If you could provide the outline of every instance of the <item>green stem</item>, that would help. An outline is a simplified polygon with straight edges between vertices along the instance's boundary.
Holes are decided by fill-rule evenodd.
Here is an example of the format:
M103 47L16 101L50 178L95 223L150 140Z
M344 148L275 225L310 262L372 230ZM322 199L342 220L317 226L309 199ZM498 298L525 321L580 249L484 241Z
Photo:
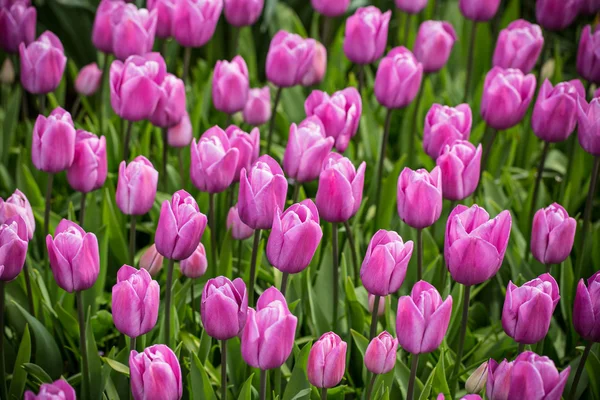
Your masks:
M516 354L520 354L524 352L525 350L525 346L527 346L523 343L518 343L518 353Z
M170 335L171 335L170 329L171 313L172 289L173 282L173 278L174 260L169 259L167 273L165 301L165 340L166 344L170 347L171 339Z
M297 181L295 181L294 186L292 198L292 204L294 204L298 202L299 195L301 183Z
M39 101L40 113L41 115L45 115L46 109L46 94L40 94L39 97Z
M260 400L266 400L266 385L267 371L261 369L260 372Z
M323 16L324 21L323 22L323 27L322 36L321 40L323 45L327 48L328 47L329 37L331 29L332 22L331 18L327 17L328 16Z
M30 314L34 317L35 317L35 310L34 303L33 294L30 275L29 268L27 261L25 261L24 265L24 269L23 271L25 279L27 294L29 310ZM1 308L0 311L2 311Z
M487 142L484 148L484 149L481 162L481 176L486 169L491 150L494 142L496 138L498 132L497 130L493 128L489 128L491 132L490 134L491 136ZM481 178L480 180L480 186L481 184Z
M375 202L376 209L375 214L375 224L378 224L378 217L379 205L381 194L381 184L383 173L386 150L389 134L393 109L387 109L387 113L386 115L380 151L378 167L377 174L377 180Z
M45 200L44 226L44 239L48 235L49 231L50 216L51 206L51 199L53 186L54 174L48 174L46 193Z
M78 313L79 324L80 338L80 344L82 360L82 399L88 399L89 381L89 373L88 360L86 338L86 328L85 313L83 301L82 291L77 291L76 294Z
M192 279L192 282L190 286L191 294L190 292L191 298L192 318L192 324L195 328L196 325L195 310L195 303L194 305L195 297L195 292L194 288L196 281L196 279Z
M217 263L218 256L217 251L217 225L215 215L215 194L210 192L209 197L209 213L210 235L211 254L212 260L212 268L214 272L212 276L217 276L218 272Z
M462 358L464 349L464 342L466 334L468 322L468 318L469 306L470 298L471 286L464 286L463 301L462 319L457 352L454 369L452 376L452 380L451 389L452 394L451 398L453 398L457 388L459 377L460 367L462 362Z
M281 391L281 367L279 367L275 369L273 379L274 393L274 397L275 399L278 395L280 399L281 397L280 393Z
M285 297L286 292L288 284L289 277L289 273L287 272L283 272L281 283L281 292L284 297Z
M327 400L327 393L328 389L326 388L321 388L321 400Z
M179 148L178 151L178 159L180 175L181 183L182 187L185 188L186 186L186 173L184 163L183 154L184 148Z
M104 134L105 130L106 130L105 125L105 106L104 102L105 96L105 87L109 77L110 62L110 55L105 53L104 58L103 68L99 97L99 107L100 129L100 134Z
M221 400L226 400L227 396L227 340L221 340Z
M591 215L593 207L593 203L597 181L600 169L600 157L595 157L592 175L584 213L584 220L579 247L577 264L574 277L574 281L576 282L580 279L584 256L584 252L586 245L586 240L591 220Z
M572 134L568 141L568 147L567 151L568 157L567 162L566 173L563 177L561 184L559 197L562 201L561 205L562 204L567 208L566 200L565 196L567 187L571 180L572 171L577 145L576 143L577 139L575 134Z
M351 255L353 264L354 280L355 287L360 286L360 274L357 253L356 246L353 233L349 221L345 221L344 224L346 230L346 234L350 247L351 251Z
M278 86L277 90L272 109L272 113L269 125L269 128L267 140L266 154L270 154L271 147L272 143L272 139L274 128L276 117L276 112L281 96L283 88Z
M472 20L472 27L470 39L469 49L467 63L467 72L465 86L465 90L464 95L463 102L467 102L470 95L471 87L471 83L473 71L474 61L475 48L477 29L477 22Z
M584 351L582 355L573 381L568 399L571 400L575 400L576 393L578 384L580 379L588 357L590 353L592 347L594 343L592 342L587 343Z
M133 123L132 121L126 121L126 126L124 139L123 148L123 160L128 161L129 157L131 134Z
M529 212L529 216L528 221L529 221L528 228L529 229L527 238L530 238L532 229L532 223L539 192L539 188L542 180L545 162L550 146L550 142L544 142L544 145L537 172L534 186L532 199ZM527 244L525 256L525 259L528 259L530 255L531 241L527 239Z
M375 294L374 299L373 308L370 329L370 334L369 339L371 340L376 336L377 330L377 322L378 316L379 306L381 299L381 297Z
M5 359L4 336L4 320L6 315L4 311L5 301L5 282L0 279L0 386L0 394L2 394L2 398L8 399L7 383L5 367Z
M417 370L418 368L419 354L412 354L411 368L410 372L410 376L408 385L407 400L412 400L414 395L414 388L416 377ZM454 397L453 395L452 398Z
M240 32L240 28L231 25L231 27L232 33L231 31L232 38L231 43L232 41L231 57L233 58L237 55L238 51L239 43Z
M248 297L248 304L253 306L254 302L254 288L255 284L256 268L257 256L261 235L261 230L256 228L254 235L253 249L252 252L250 268L249 286Z
M338 224L334 222L332 225L332 249L333 271L333 316L332 321L333 329L331 330L335 331L337 326L338 314L339 292L339 276L338 241Z
M241 261L243 253L243 240L239 240L238 243L238 249L237 266L238 274L241 274Z
M412 25L412 15L408 14L406 14L406 16L404 28L403 42L404 46L409 47L408 45L409 35L410 29Z
M358 71L358 91L362 98L362 91L365 85L364 80L365 80L364 76L365 74L364 70L366 65L360 64L357 65Z
M421 229L417 229L417 277L418 281L422 280L423 275L422 271L423 257L423 240L422 238L423 234L423 230Z
M168 177L167 173L168 157L168 128L162 128L163 147L162 150L162 167L161 180L163 191L168 192ZM182 170L179 172L183 174Z
M84 227L85 215L86 201L87 197L87 193L81 193L80 211L79 218L79 224L82 228Z
M129 248L130 264L131 266L135 266L136 237L136 223L137 219L136 215L131 215L129 242Z
M415 148L415 138L417 135L416 128L417 124L417 120L419 112L419 108L421 104L424 90L424 82L420 86L416 100L411 126L409 133L409 137L408 166L413 169L414 165L414 158L417 151Z
M81 103L81 97L82 96L78 95L75 100L72 107L71 112L72 117L73 121L75 121L77 114L79 110L79 107Z
M187 80L188 80L190 63L191 57L191 51L192 51L191 47L186 47L184 50L184 59L183 74L182 79L186 85L188 83Z
M371 400L372 394L372 392L376 378L377 378L377 374L372 374L372 378L370 380L368 385L367 392L366 400Z
M136 337L130 337L130 353L136 350Z

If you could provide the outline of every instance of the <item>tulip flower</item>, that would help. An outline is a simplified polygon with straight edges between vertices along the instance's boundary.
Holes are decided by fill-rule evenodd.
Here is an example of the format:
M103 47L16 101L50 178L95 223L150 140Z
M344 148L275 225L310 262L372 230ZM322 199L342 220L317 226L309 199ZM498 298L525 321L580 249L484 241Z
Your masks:
M488 376L488 361L484 362L470 375L465 384L465 388L468 393L479 393L485 388Z
M530 351L526 351L518 355L514 361L508 363L506 359L499 364L493 359L489 360L488 378L486 388L486 395L489 400L501 400L521 398L534 400L555 399L560 399L570 373L570 366L559 373L551 359L545 356L540 356Z
M228 23L236 27L241 28L239 27L254 25L259 18L263 10L264 4L264 0L224 0L224 11L225 17Z
M193 136L192 125L188 113L186 112L181 119L179 123L173 126L168 128L167 137L167 144L169 147L180 148L187 147L191 143Z
M229 209L227 220L227 227L231 232L233 238L237 240L243 240L253 236L254 230L242 222L239 216L237 204Z
M414 171L408 168L404 169L399 176L397 188L398 208L398 214L403 221L410 226L419 230L432 225L439 219L442 208L442 178L440 168L436 167L430 173L423 169Z
M18 1L10 2L0 8L0 48L9 53L18 53L20 44L23 43L27 46L34 41L35 36L37 13L35 8L27 1L24 0Z
M566 28L574 22L580 10L582 1L580 0L536 0L536 18L538 23L545 29L553 31L560 31Z
M124 1L120 0L101 0L95 15L92 33L92 44L99 50L108 54L113 52L113 35L115 23L120 19L126 5Z
M142 255L139 260L139 264L140 268L147 270L152 277L154 277L159 273L163 266L164 257L156 250L155 244L151 244Z
M156 195L158 178L158 173L154 168L151 162L143 156L138 156L128 164L123 160L119 167L119 174L116 191L116 201L117 205L122 212L127 215L143 215L150 211L154 203Z
M309 69L306 73L301 80L301 84L306 87L318 84L322 81L325 75L327 68L327 51L325 47L320 42L315 42L315 46L313 58Z
M63 46L59 38L53 33L49 31L45 31L34 41L26 45L23 41L19 46L21 83L28 92L35 94L46 94L52 92L57 88L61 81L66 64L67 59L65 55Z
M460 12L468 19L478 22L483 22L491 20L497 12L500 4L500 0L460 0L459 3Z
M107 176L107 167L106 140L104 136L99 137L89 132L82 130L77 130L74 157L73 162L67 171L67 179L71 187L75 190L85 194L100 188L103 186Z
M0 68L0 83L8 85L12 85L15 79L15 72L13 63L10 58L5 58L5 59Z
M237 166L239 155L238 149L231 146L229 138L223 130L219 126L215 126L204 133L198 142L194 138L191 148L191 160L190 175L193 183L199 190L211 193L219 193L227 189L233 182Z
M310 69L313 59L315 48L315 41L312 39L305 39L296 34L289 33L285 31L281 30L272 39L267 56L266 63L266 71L267 79L280 88L291 87L300 84L303 78Z
M417 14L424 10L427 5L428 0L395 0L394 2L396 7L406 13L411 14Z
M217 61L213 74L212 87L212 100L216 109L227 114L233 114L243 110L247 101L249 89L249 84L248 69L245 60L239 55L233 58L231 62L223 60Z
M600 325L598 322L600 318L598 311L600 310L600 272L597 272L587 280L587 288L584 279L581 279L578 284L574 303L573 316L573 322L576 332L586 340L593 342L600 342Z
M338 335L333 332L329 332L322 335L319 340L314 343L309 354L307 366L307 374L309 382L314 386L318 388L325 389L334 387L339 384L343 377L345 372L347 344Z
M173 16L176 3L176 0L147 0L147 6L149 11L153 11L156 10L157 17L156 30L156 37L163 39L167 39L172 36L173 26Z
M361 65L370 64L381 58L386 48L387 43L389 22L391 17L391 10L383 13L377 8L373 6L359 8L346 22L343 50L345 55L351 62Z
M450 56L452 49L457 38L456 33L453 27L450 23L443 21L433 21L429 20L422 23L419 28L414 45L414 57L422 64L424 73L432 73L441 70L446 64Z
M304 106L307 117L316 116L321 120L326 136L335 138L335 147L340 152L344 152L348 146L351 138L355 136L358 130L360 118L362 113L362 101L359 93L354 87L350 87L343 90L336 92L331 96L324 92L317 90L313 91L306 100Z
M227 340L237 336L241 333L246 323L248 308L248 300L246 288L244 281L240 278L235 279L232 283L228 278L222 276L208 280L205 286L202 294L201 309L201 316L203 327L208 335L218 340Z
M600 12L600 3L599 3L595 0L582 0L581 3L581 12L585 14L592 15L597 13Z
M208 262L207 261L205 249L203 244L199 243L196 249L192 255L186 259L180 261L180 269L182 274L187 277L193 279L198 278L204 275L207 269Z
M460 201L472 195L475 191L479 183L482 151L481 143L476 147L466 140L457 140L450 145L446 144L441 152L441 155L437 158L436 163L440 169L442 178L442 193L444 198L453 201Z
M244 122L251 125L258 126L263 124L270 120L272 113L271 109L270 90L268 85L262 88L254 88L249 90L248 94L248 98L243 111L243 116Z
M513 68L519 69L525 74L530 73L537 62L544 45L544 38L540 26L531 23L523 19L519 19L512 22L504 29L500 32L493 55L493 65L506 69Z
M154 110L149 117L150 122L156 126L164 128L169 128L178 124L186 114L186 99L185 86L183 81L170 73L167 73L159 87L158 101ZM163 159L163 162L167 161Z
M114 26L112 32L113 37L112 50L117 58L121 60L125 60L129 57L135 55L143 55L151 51L154 43L157 23L157 10L149 11L146 9L139 9L133 4L127 4L117 13L112 14Z
M0 197L0 224L5 224L11 217L20 216L23 220L27 229L27 240L32 240L35 229L35 220L31 206L26 196L17 188L14 193L5 200Z
M60 172L67 169L72 165L75 153L75 148L76 134L70 114L62 108L56 107L47 118L43 115L39 115L35 123L33 130L33 137L31 153L33 165L39 170L52 174Z
M367 348L365 353L364 360L367 369L374 374L385 374L391 371L394 367L396 362L398 343L398 339L396 339L386 331L384 331L376 337L372 339Z
M99 88L101 84L102 76L102 71L96 63L90 63L84 67L80 70L75 81L75 90L81 95L86 96L90 96L94 94Z
M160 290L158 282L153 280L148 272L144 269L138 270L128 265L123 265L117 273L117 282L112 289L112 312L113 320L118 331L134 339L151 331L156 324L158 318Z
M554 203L547 208L538 210L535 215L533 221L533 226L531 238L531 249L534 256L538 261L548 266L551 264L559 264L566 260L572 250L577 224L575 219L569 216L566 210L560 204Z
M439 104L433 104L425 117L423 137L423 148L428 155L435 160L439 157L446 145L450 145L457 140L467 141L470 137L472 124L472 113L469 104L462 104L455 107L443 106Z
M380 296L374 296L376 295L369 294L368 299L368 308L370 313L373 314L375 311L375 298ZM384 297L379 303L376 312L377 316L380 317L385 314L386 301Z
M600 98L595 98L588 104L585 99L580 97L578 100L578 139L581 146L585 151L596 157L600 156L600 123Z
M592 33L592 28L588 25L583 30L581 35L577 57L577 72L588 81L600 84L600 56L597 52L597 49L600 43L600 31L597 27Z
M0 267L1 265L0 276L1 285L16 278L24 267L28 246L28 234L25 220L20 215L16 215L9 218L0 225Z
M330 18L341 16L346 12L349 6L351 0L311 0L311 4L314 10L323 15Z
M130 352L129 361L131 388L134 400L141 400L151 398L159 398L162 400L177 400L182 397L183 389L181 369L176 355L168 346L161 344L156 344L145 349L140 353L134 350Z
M260 149L260 133L258 128L253 128L249 134L245 132L235 125L230 125L225 131L225 133L229 139L230 147L238 150L238 158L236 170L235 170L233 182L239 182L241 170L244 169L249 170L256 159L258 158Z
M423 71L423 66L407 48L401 46L393 49L381 60L375 78L375 96L380 104L389 109L394 109L403 108L409 105L415 98L421 86Z
M173 36L181 46L188 47L202 47L211 39L214 34L223 6L223 0L208 0L204 1L198 0L183 0L175 3L173 18L172 33Z
M555 280L550 274L546 273L526 283L520 287L515 286L511 281L508 285L502 315L502 325L506 334L520 344L535 344L544 338L548 331L554 310L560 298L558 285Z
M24 400L51 400L55 399L68 400L77 400L75 389L65 380L61 378L51 383L45 383L41 384L37 396L30 390L26 391L24 395Z

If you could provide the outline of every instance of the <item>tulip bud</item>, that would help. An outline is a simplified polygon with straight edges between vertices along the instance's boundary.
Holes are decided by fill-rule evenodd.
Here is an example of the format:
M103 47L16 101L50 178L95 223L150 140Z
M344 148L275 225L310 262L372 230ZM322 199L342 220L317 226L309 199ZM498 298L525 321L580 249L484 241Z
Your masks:
M54 238L49 234L46 238L46 243L51 269L58 286L70 293L91 288L95 283L99 273L100 261L97 237L92 233L85 232L80 226L63 218L56 228Z
M268 80L280 88L291 87L300 84L303 78L311 67L313 60L315 48L315 40L311 39L305 39L298 35L281 30L272 39L267 56L266 63L266 75Z
M155 109L149 117L150 122L156 126L165 128L169 128L177 125L187 113L186 110L186 101L185 86L183 81L174 75L167 73L160 87L160 92L157 104Z
M480 143L477 148L472 144L466 140L457 140L450 145L446 145L442 151L441 155L437 158L436 163L440 169L442 178L442 192L444 198L453 201L460 201L472 195L475 191L479 183L482 151L482 147Z
M349 60L356 64L370 64L381 58L386 48L387 43L389 22L391 17L391 10L383 13L376 7L372 6L359 8L346 22L345 33L343 48L344 53Z
M565 209L556 202L544 209L541 209L536 212L533 220L533 224L531 240L531 250L534 257L540 262L547 265L554 264L559 264L566 260L572 250L577 224L575 219L570 217Z
M414 99L419 92L422 80L423 70L423 66L414 56L409 50L401 46L393 49L382 59L376 73L374 90L376 98L380 104L389 109L394 109L403 108L409 105Z
M452 277L456 282L469 286L482 283L494 276L501 267L508 244L512 222L511 214L505 210L493 219L490 220L489 215L484 209L476 205L469 208L463 205L459 205L450 213L446 228L444 250L444 254L447 267Z
M2 84L11 85L14 81L15 77L15 73L13 64L10 58L5 58L5 59L0 70L0 83Z
M291 125L287 144L283 160L284 170L287 176L293 179L297 182L308 182L317 179L320 173L323 162L331 150L335 141L334 137L326 137L326 132L322 122L317 116L312 116L304 120L299 127L294 124Z
M481 115L487 124L493 128L499 130L504 130L512 127L518 124L523 118L528 109L534 94L536 85L536 79L533 73L525 76L519 69L503 69L499 67L495 67L486 75L481 103Z
M595 156L600 156L600 131L599 127L600 115L600 98L595 98L588 104L585 99L580 97L578 100L578 140L582 148L587 152Z
M321 82L325 75L327 68L327 51L325 47L319 42L315 42L315 48L313 57L312 62L306 74L302 77L301 84L304 86L310 86L315 85Z
M67 179L71 187L75 190L84 193L90 192L100 188L103 186L107 176L107 167L106 140L104 136L99 137L89 132L82 130L77 130L76 134L75 155L72 164L67 171Z
M21 83L26 90L33 94L44 94L52 92L57 88L61 81L66 64L67 59L64 54L64 49L58 37L50 31L46 31L39 36L37 40L26 45L22 42L19 46Z
M545 356L540 356L530 351L526 351L518 355L514 361L508 363L506 359L499 364L493 359L489 359L488 376L486 387L486 395L489 400L500 400L525 398L530 399L561 399L570 371L570 365L559 374L552 360Z
M323 15L329 17L335 17L342 16L347 10L349 6L351 0L311 0L311 4L314 10Z
M235 125L230 125L225 131L225 133L229 139L230 147L238 150L238 157L237 166L235 170L233 182L239 182L241 170L245 168L245 169L249 170L252 165L259 155L260 147L260 133L258 128L253 128L249 134L245 132Z
M119 14L113 14L113 52L118 59L124 60L133 55L143 55L151 51L154 43L157 21L157 11L154 10L150 12L146 9L139 9L133 4L127 4L121 9Z
M199 208L194 198L184 190L180 190L174 193L170 201L166 200L162 203L161 210L155 236L155 242L157 251L168 259L180 261L189 258L194 252L198 246L207 223L207 217L199 211Z
M581 0L536 0L536 18L539 24L545 29L553 31L560 31L566 28L574 22L581 8Z
M188 47L202 47L211 39L214 34L223 6L223 0L206 0L202 1L196 0L180 0L175 3L174 13L173 18L172 33L174 37L181 46Z
M158 173L149 160L143 156L138 156L128 164L123 160L120 165L116 193L116 201L117 205L122 212L127 215L143 215L150 211L154 203L156 195L158 180Z
M282 214L278 208L274 218L266 249L267 258L273 266L283 272L294 274L303 271L310 263L322 238L323 234L319 221L319 216L316 206L312 200L308 199L292 205Z
M433 104L425 117L423 137L423 147L426 153L432 158L436 160L444 149L446 145L449 145L458 140L462 140L466 141L470 138L472 123L472 113L469 104L462 104L455 107L443 106L439 104Z
M263 10L264 4L264 0L224 0L224 12L227 22L232 25L238 27L249 26L255 24L259 18Z
M214 126L204 133L198 142L194 138L191 148L191 157L190 174L193 184L201 191L211 193L219 193L227 189L232 183L234 179L239 157L239 151L231 146L227 135L220 127Z
M28 244L27 239L27 227L24 219L18 215L14 215L0 225L0 267L0 281L11 281L16 278L23 268L26 259Z
M452 49L457 38L456 33L453 27L449 22L441 21L433 21L429 20L424 22L420 25L414 46L414 55L419 62L423 65L423 72L428 73L437 72L443 68L449 59Z
M243 111L243 118L246 123L257 126L265 123L270 120L272 113L271 109L270 90L268 85L262 88L254 88L249 90L248 98Z
M0 8L0 48L9 53L17 53L21 43L28 45L35 40L35 36L37 13L35 8L27 1L11 1L1 7Z
M372 339L367 348L365 353L364 360L367 369L374 374L385 374L391 371L394 367L396 362L398 343L398 339L393 338L386 330L376 337Z
M193 279L200 277L204 275L207 269L207 261L205 249L202 243L199 243L196 249L192 255L188 258L184 260L180 261L180 269L182 274L187 277Z
M395 6L399 9L406 13L411 14L417 14L424 10L427 5L427 0L395 0Z
M348 146L351 138L355 136L358 130L360 120L362 112L362 103L361 96L354 87L350 87L337 92L330 96L326 93L315 89L306 100L304 106L307 117L316 116L320 119L324 127L326 136L335 138L335 146L338 151L344 152Z
M592 34L592 28L588 25L583 29L580 40L577 57L577 72L588 81L600 84L600 56L597 52L597 50L600 45L600 31L597 27Z
M488 363L487 361L483 363L470 375L465 384L466 392L475 394L479 393L485 388L487 380L488 374Z
M398 180L397 191L397 207L399 216L405 223L414 228L418 229L422 229L432 225L438 220L441 214L443 201L442 196L442 179L441 172L439 167L435 167L430 173L423 169L414 171L409 168L405 168L401 173Z
M131 351L129 358L131 389L134 400L141 400L150 398L154 398L164 400L177 400L181 398L183 391L181 369L176 355L167 345L158 344L146 348L143 352L139 353L135 350Z
M102 76L102 70L98 67L96 63L90 63L84 67L80 70L75 81L75 90L81 95L86 96L90 96L94 94L99 88L101 84Z
M315 201L321 218L328 222L344 222L350 219L359 209L362 201L366 163L362 162L357 171L349 159L344 157L337 153L330 153L323 163L323 167L319 177L319 183Z
M33 130L33 136L31 154L33 164L37 169L51 174L60 172L69 168L73 163L75 151L76 132L70 114L60 107L56 107L47 118L43 115L39 115L35 123Z
M102 0L99 5L96 11L92 32L92 41L94 46L101 51L108 54L113 52L113 30L114 32L116 22L120 19L126 5L124 1L118 0Z
M233 238L237 240L242 240L246 239L250 237L254 234L254 230L242 222L239 216L237 204L229 209L227 220L227 227L231 232Z
M238 202L238 210L241 221L248 226L254 229L270 229L272 225L277 208L283 209L286 201L288 184L286 179L280 166L274 159L267 155L263 155L255 161L250 170L242 169L240 183Z
M396 232L383 230L379 230L374 235L369 244L360 272L361 279L364 286L370 294L381 296L386 296L397 291L402 284L406 275L407 269L413 250L413 242L411 241L404 243L402 239Z
M4 200L0 197L0 224L5 224L11 217L20 216L23 220L27 229L27 240L32 240L35 229L35 220L31 206L27 198L20 190L16 189L14 193L10 197Z
M249 86L248 68L244 59L238 55L233 58L231 62L223 60L217 61L213 74L212 85L212 100L216 109L227 114L233 114L243 110L248 98Z
M297 318L289 311L285 298L277 288L271 287L262 293L258 300L256 310L248 308L247 320L241 336L241 351L244 361L252 367L267 370L281 367L289 357L293 347L297 322Z
M510 23L507 28L503 29L500 33L497 41L493 57L493 65L506 69L511 68L519 69L525 74L530 73L538 60L544 45L544 38L540 27L525 20L520 19Z
M385 312L386 302L386 297L382 297L379 303L377 312L377 316L379 317L383 316ZM375 295L369 293L368 298L369 313L373 314L374 310L374 305Z
M508 285L502 315L502 326L507 335L513 338L516 342L524 344L533 344L543 339L548 331L554 310L560 298L558 285L555 280L550 274L546 273L526 283L520 287L515 286L511 281Z
M248 309L248 298L245 284L241 278L237 278L233 282L225 277L222 276L208 280L202 293L201 304L201 316L203 327L208 335L218 340L227 340L239 335L246 324Z
M192 125L188 113L186 112L181 119L179 123L173 126L168 128L167 141L169 147L179 148L186 147L191 143L193 136Z
M24 400L52 400L56 399L65 400L75 400L77 399L75 390L67 381L61 378L51 383L45 383L41 384L37 396L31 391L26 391L24 395Z
M497 12L500 4L500 0L459 0L459 7L461 12L465 18L475 21L479 22L483 22L491 20Z
M146 249L142 255L139 260L139 267L148 271L153 278L159 273L163 266L164 257L159 253L157 252L155 244L153 244Z
M173 17L176 0L147 0L147 6L149 11L153 11L156 10L157 17L156 32L156 36L162 39L167 39L172 36L173 24Z
M112 312L114 324L118 331L132 338L135 338L151 331L156 324L158 317L160 289L157 281L153 280L148 272L144 269L138 270L128 265L123 265L117 273L117 282L112 289Z
M452 295L443 301L438 291L430 284L424 281L419 281L413 286L410 296L402 296L398 301L397 319L396 323L398 339L400 346L412 354L428 353L438 349L447 331L452 311Z
M578 284L574 302L573 315L573 322L575 330L580 336L586 340L594 342L600 342L600 272L597 272L587 280L587 288L584 279L580 280Z
M329 332L322 335L318 341L313 344L308 357L307 370L308 379L311 384L319 388L331 388L339 384L344 375L345 371L347 344L338 335L333 332Z
M596 0L582 0L581 3L581 12L585 14L591 15L596 14L600 11L600 3Z

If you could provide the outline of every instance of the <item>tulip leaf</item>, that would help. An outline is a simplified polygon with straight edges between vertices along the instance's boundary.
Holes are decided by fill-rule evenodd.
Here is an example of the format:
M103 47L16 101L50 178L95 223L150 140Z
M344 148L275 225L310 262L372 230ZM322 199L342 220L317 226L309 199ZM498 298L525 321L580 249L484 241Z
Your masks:
M252 400L252 381L254 376L253 372L245 382L240 392L240 395L238 396L238 400Z
M15 134L18 128L18 120L20 108L22 91L19 85L9 97L8 103L4 111L4 119L2 127L3 129L2 140L0 140L0 159L3 165L8 165L8 156L14 140Z
M90 397L91 400L100 400L106 383L106 379L101 379L103 375L102 372L102 365L91 324L91 312L89 307L87 310L87 317L85 326L86 344L88 360L90 385L89 388L91 396Z
M365 353L367 348L369 344L369 340L361 334L360 333L355 331L356 330L351 330L351 334L364 360Z
M191 389L190 393L193 400L215 400L217 399L205 370L197 355L192 354L190 378L191 384Z
M310 384L307 377L306 369L309 353L312 346L312 343L307 343L300 352L298 356L295 357L295 362L289 382L288 382L283 395L282 400L304 400L310 398Z
M103 361L113 369L113 370L118 372L128 377L130 376L130 371L129 367L117 361L110 358L105 357L101 357L102 362Z
M23 363L23 367L28 374L36 378L39 383L51 383L54 381L43 368L36 364L30 363Z
M31 339L28 325L26 325L21 341L13 369L13 378L10 386L9 399L16 398L21 399L26 385L27 377L27 372L22 366L30 361L31 353Z

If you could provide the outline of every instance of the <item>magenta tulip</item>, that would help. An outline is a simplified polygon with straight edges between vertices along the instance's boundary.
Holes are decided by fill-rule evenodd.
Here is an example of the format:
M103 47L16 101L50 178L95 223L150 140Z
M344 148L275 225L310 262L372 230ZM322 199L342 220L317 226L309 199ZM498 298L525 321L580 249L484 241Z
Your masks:
M176 0L148 0L147 3L148 10L152 11L156 10L157 17L156 32L156 37L163 39L167 39L172 36L173 26L173 18Z
M578 98L578 140L582 148L587 152L595 156L600 156L600 98L595 98L588 104L584 98Z
M5 200L0 197L0 224L5 224L11 217L20 216L25 223L27 230L27 240L32 240L35 229L35 220L31 206L26 196L17 188L14 193Z
M314 343L309 354L307 366L307 374L309 382L314 386L321 388L331 388L340 383L345 373L347 345L338 335L333 332L329 332L322 335L319 340Z
M238 158L236 170L235 170L233 182L239 182L241 170L244 169L249 170L252 165L259 155L260 147L260 133L258 128L253 128L249 134L245 132L235 125L231 125L224 131L229 139L230 147L238 150Z
M547 265L554 264L559 264L566 260L572 250L577 224L576 220L568 215L567 211L560 204L554 203L545 209L541 209L536 212L533 221L533 226L531 238L531 250L534 257L540 262Z
M138 156L128 164L123 160L119 167L119 173L116 191L116 201L117 205L122 212L127 215L143 215L150 211L154 203L156 195L158 179L158 173L149 160L142 156Z
M391 10L383 13L377 8L373 6L359 8L346 22L343 50L347 58L355 64L370 64L381 58L386 48L387 43L389 23L391 16Z
M428 20L422 23L419 28L414 45L414 55L418 61L422 64L424 73L428 73L437 72L445 66L450 56L453 46L457 39L456 33L453 27L449 22Z
M108 54L113 52L113 35L115 24L120 18L126 5L124 1L118 0L101 0L96 12L92 32L92 44L99 50Z
M424 169L414 171L408 168L404 169L399 176L397 188L397 207L400 218L408 225L417 229L422 229L432 225L439 219L442 209L442 179L441 172L439 167L435 167L430 173Z
M592 33L592 28L588 25L583 30L581 35L577 57L577 72L588 81L600 84L600 55L597 50L600 45L600 31L597 27Z
M149 117L150 122L156 126L164 128L169 128L177 125L187 113L186 110L186 95L184 82L174 75L167 73L159 88L160 90L157 104L155 109Z
M271 107L270 92L269 85L262 88L254 88L249 90L248 98L243 111L243 118L246 123L256 126L261 125L270 120L272 113Z
M337 17L343 15L347 10L350 4L350 0L311 0L311 4L315 11L325 16L330 17Z
M57 106L46 119L44 115L39 115L35 123L33 130L33 136L31 152L32 162L37 169L51 174L60 172L69 168L73 163L75 152L76 133L71 116L68 112Z
M380 104L389 109L395 109L407 107L414 100L420 89L423 73L423 66L415 57L412 52L405 47L401 46L393 49L382 59L376 73L374 90L376 98Z
M35 94L44 94L53 92L61 82L67 59L64 54L64 49L60 40L55 34L49 31L46 31L39 36L37 40L32 42L27 45L22 42L19 46L21 83L28 92Z
M248 98L249 86L248 68L244 59L238 55L233 58L231 62L224 60L217 61L213 74L212 83L212 100L216 109L227 114L233 114L243 110Z
M152 277L154 277L159 273L163 266L164 258L156 249L155 243L146 249L142 255L139 260L139 264L140 268L147 270Z
M75 148L75 154L73 162L67 171L67 179L71 187L75 190L83 193L87 193L100 188L103 186L107 176L107 167L106 140L104 136L99 137L89 132L82 130L77 130Z
M440 155L435 162L440 169L442 177L442 193L444 198L453 201L460 201L472 195L475 191L479 183L482 152L482 148L481 143L476 147L466 140L458 140L449 145L445 145Z
M0 48L9 53L18 53L21 42L27 45L34 41L35 37L37 14L36 9L30 5L29 1L22 0L20 1L9 2L0 8Z
M313 58L310 67L301 80L301 84L308 87L320 83L323 79L325 75L327 68L327 51L325 47L319 42L315 42L315 46Z
M511 68L520 69L524 74L528 74L535 67L544 45L544 38L540 26L531 23L523 19L519 19L510 23L507 28L503 29L500 33L497 41L493 57L493 65L506 69Z
M545 29L553 31L560 31L566 28L573 23L580 11L582 0L536 0L536 18L539 24Z
M225 277L221 276L216 278L208 280L202 293L201 308L201 316L203 327L208 335L218 340L227 340L237 336L241 333L246 324L248 309L248 298L245 284L241 278L237 278L233 282Z
M313 60L315 48L315 41L312 39L305 39L298 35L281 30L272 39L267 56L266 63L266 75L268 80L281 88L290 87L301 84L303 78L311 67Z
M367 369L374 374L385 374L391 371L394 367L396 362L398 343L398 339L396 339L386 331L384 331L376 337L372 339L367 348L365 353L364 360Z
M199 243L195 251L191 256L184 260L180 261L180 269L182 274L187 277L193 279L198 278L204 275L207 269L208 264L205 249L202 243Z
M500 4L500 0L459 0L459 7L462 14L468 19L479 22L483 22L491 20L497 12Z
M582 0L581 3L581 11L582 13L592 15L597 13L600 12L600 3L596 0Z
M179 123L175 125L168 128L167 139L167 143L169 147L179 148L186 147L191 143L193 136L193 130L189 116L187 112L186 112L181 119Z
M94 94L99 88L101 84L102 76L102 71L96 63L90 63L84 67L80 70L75 81L75 90L81 95L86 96L90 96Z
M31 391L26 391L24 395L24 400L53 400L57 399L64 400L77 400L75 389L65 380L61 378L51 383L45 383L41 384L37 396Z
M573 315L573 323L576 331L583 339L593 342L600 342L600 270L587 280L587 288L584 279L580 280L578 284L574 302Z
M0 267L0 281L11 281L17 277L23 268L25 263L28 246L28 234L25 220L20 215L16 215L9 218L0 225Z
M469 104L461 104L455 107L443 106L439 104L433 104L425 117L423 137L423 147L426 153L433 159L437 159L445 147L458 140L462 140L466 141L470 138L472 123L472 113Z
M264 4L264 0L224 0L224 12L227 22L232 25L238 27L249 26L255 24L259 18L263 10Z
M172 35L182 47L202 47L211 39L214 34L223 6L223 0L182 0L176 2L173 16Z
M112 48L113 52L118 59L124 60L133 55L143 55L151 51L154 43L157 23L157 10L149 11L143 8L139 9L133 4L127 4L117 13L112 14L114 24L112 29L113 41Z
M250 237L254 234L254 230L242 222L239 216L237 204L229 209L227 220L227 227L231 232L233 238L237 240L242 240L246 239Z
M396 0L394 1L396 8L397 8L409 14L417 14L424 10L427 5L428 0Z
M144 400L152 398L164 400L176 400L181 399L183 391L182 376L180 365L176 355L168 346L161 344L156 344L145 349L140 353L134 350L130 352L129 361L131 388L134 400Z

